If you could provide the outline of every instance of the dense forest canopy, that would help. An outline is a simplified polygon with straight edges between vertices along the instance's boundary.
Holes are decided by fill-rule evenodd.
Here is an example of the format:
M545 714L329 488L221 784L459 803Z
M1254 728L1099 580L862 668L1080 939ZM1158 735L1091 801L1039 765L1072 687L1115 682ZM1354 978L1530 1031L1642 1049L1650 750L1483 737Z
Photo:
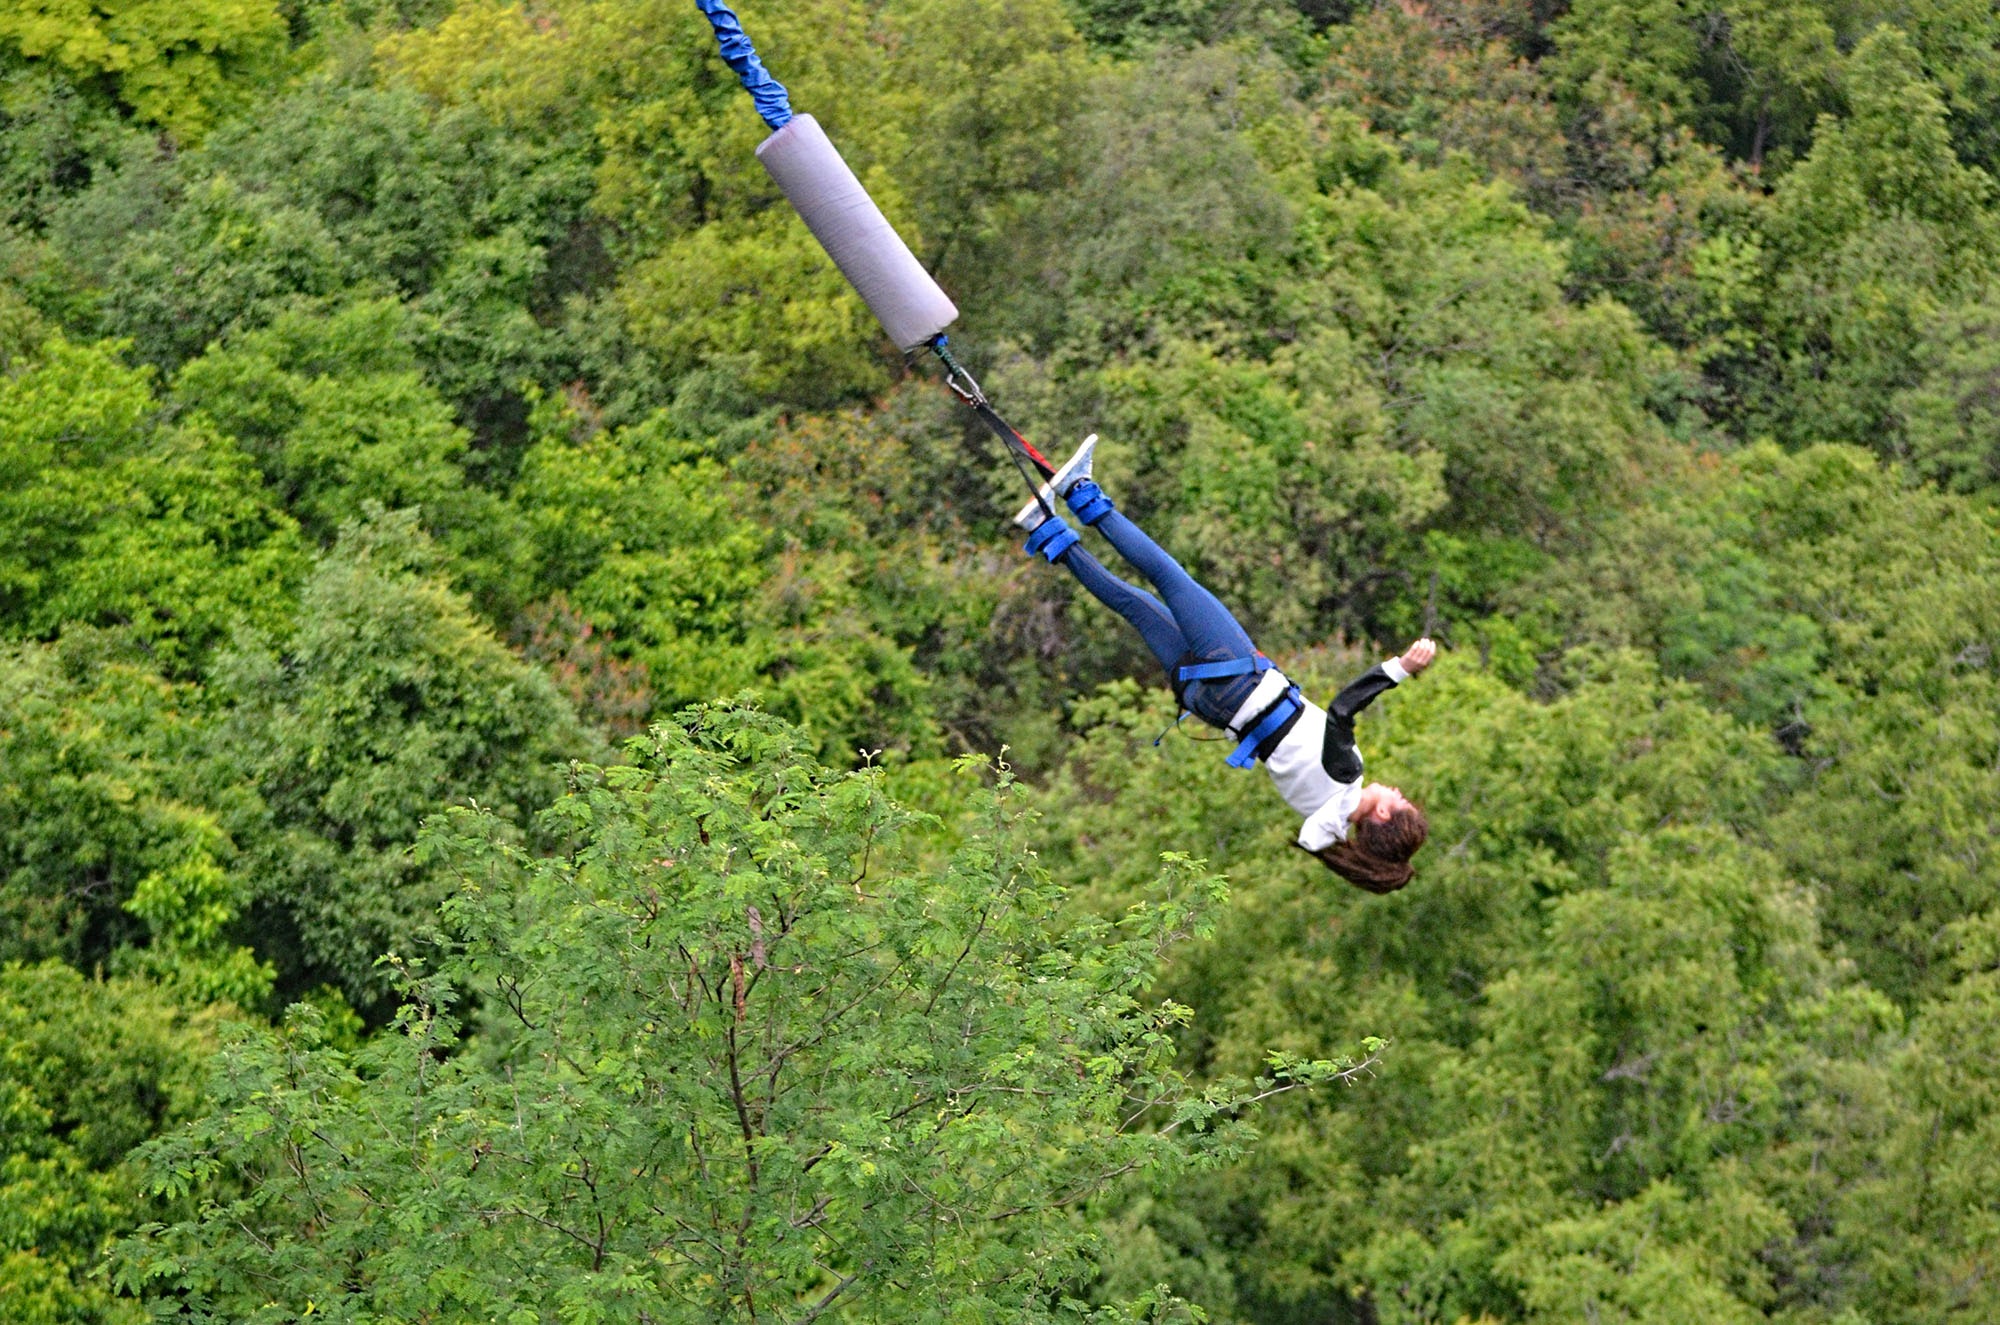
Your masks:
M2000 14L1988 0L797 0L740 6L760 49L964 312L955 339L1007 413L1052 453L1098 431L1103 482L1317 694L1425 632L1447 656L1362 720L1370 768L1426 804L1433 833L1409 889L1365 896L1298 851L1272 788L1184 729L1151 656L1109 613L1018 550L1019 476L931 373L897 355L752 156L764 131L686 0L14 0L0 7L0 1318L29 1325L219 1322L1197 1321L1221 1325L1758 1322L1859 1325L2000 1319Z

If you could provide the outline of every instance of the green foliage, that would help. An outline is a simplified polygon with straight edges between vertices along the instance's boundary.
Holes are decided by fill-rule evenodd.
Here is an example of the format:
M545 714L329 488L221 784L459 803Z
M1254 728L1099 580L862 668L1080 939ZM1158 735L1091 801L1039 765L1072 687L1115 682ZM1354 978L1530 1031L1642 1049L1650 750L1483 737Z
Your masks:
M1209 1319L1234 1325L1611 1320L1848 1325L1992 1316L1994 853L2000 821L1994 336L2000 32L1989 0L1757 5L903 0L749 4L746 26L960 306L966 360L1045 450L1099 431L1104 483L1320 695L1421 631L1453 655L1363 719L1369 767L1426 803L1434 830L1408 891L1364 898L1294 849L1277 799L1173 718L1142 644L1005 528L1020 478L925 367L903 364L753 160L762 129L686 0L210 0L33 4L0 18L0 964L0 1003L0 1318L501 1319L800 1318L851 1273L820 1319ZM170 1005L262 1012L297 997L315 1010L237 1035L196 1129L154 1151L163 1204L146 1205L114 1154L190 1107ZM1233 1102L1377 1033L1396 1045L1359 1089L1274 1100L1252 1151ZM1005 748L1046 818L1021 820L946 756ZM635 743L632 767L575 767L665 712L751 690L772 718L710 706ZM767 1066L755 1031L795 1045L745 1127L726 1066ZM1148 1081L1185 1105L1179 1114L1109 1110ZM98 1253L147 1218L119 1291ZM99 1112L118 1138L76 1157Z
M1026 227L1013 277L1000 286L999 315L1082 366L1193 334L1268 345L1269 303L1294 216L1282 179L1259 158L1265 144L1297 160L1291 133L1306 127L1285 93L1283 74L1266 61L1229 48L1159 54L1147 65L1115 69L1092 86L1066 151L1076 178L1045 203L1044 230ZM1235 131L1246 120L1261 126L1256 138Z
M1661 1182L1628 1201L1598 1212L1548 1224L1533 1241L1500 1259L1501 1272L1520 1277L1529 1320L1587 1319L1640 1323L1687 1319L1690 1314L1712 1322L1759 1322L1768 1319L1765 1309L1775 1295L1760 1256L1767 1243L1789 1231L1787 1218L1755 1193L1731 1184L1700 1200L1691 1200L1675 1184Z
M1568 584L1532 583L1524 598L1564 606L1569 637L1640 645L1703 681L1714 701L1771 727L1809 761L1810 777L1771 822L1775 845L1789 864L1826 890L1827 919L1874 985L1908 1003L1936 990L1949 924L1984 909L1994 867L1981 846L2000 807L1992 761L1995 611L1990 585L1999 552L1991 513L1937 492L1915 489L1853 448L1817 448L1789 458L1766 446L1746 453L1737 464L1679 475L1642 510L1623 515L1596 555L1564 576Z
M381 280L404 294L421 295L437 289L470 243L510 236L541 246L560 240L587 194L587 175L557 152L502 133L488 117L471 108L435 108L408 88L353 86L326 76L269 105L255 121L240 123L217 135L202 153L205 167L251 183L280 205L315 213L338 246L350 274Z
M144 1198L138 1175L124 1162L127 1151L196 1112L199 1060L208 1047L208 1033L156 990L137 980L91 981L58 962L36 965L0 964L0 1308L19 1325L133 1325L147 1316L140 1304L113 1294L102 1274L103 1256L113 1238L139 1218L165 1210Z
M1050 584L1019 559L1013 545L995 549L980 536L978 512L1015 506L1020 488L988 463L999 458L977 446L936 446L927 438L948 438L966 422L933 394L904 391L873 418L849 418L790 428L745 452L733 469L787 533L781 575L767 585L772 618L783 622L782 646L798 672L809 717L834 687L844 684L868 704L859 727L865 748L922 753L1012 745L1019 750L1050 738L1045 707L1058 703L1063 690L1042 669L1088 665L1081 660L1051 657L1053 626L1045 599ZM856 742L828 746L844 755Z
M750 222L708 225L667 243L656 256L635 265L621 293L621 310L638 345L656 354L666 372L680 378L707 368L719 373L728 392L742 399L798 398L809 407L825 408L885 384L887 367L876 345L880 327L795 216L772 207Z
M1839 1214L1871 1272L1854 1296L1869 1318L1902 1323L1922 1320L1944 1302L1973 1315L1991 1312L1999 1303L1985 1279L2000 1250L2000 1240L1986 1195L1995 1179L1992 1142L1998 1119L1993 1077L1983 1067L1994 1047L1996 999L1994 917L1989 913L1957 929L1956 979L1911 1022L1911 1035L1885 1066L1904 1087L1892 1102L1872 1098L1828 1129L1832 1150L1856 1169L1858 1181L1840 1195Z
M1554 105L1532 66L1517 58L1507 42L1470 26L1453 6L1409 7L1375 4L1329 34L1330 50L1321 74L1321 94L1329 104L1361 114L1376 132L1396 139L1410 157L1433 164L1452 151L1465 152L1492 172L1513 179L1532 197L1546 200L1559 185L1566 169L1565 144Z
M1584 106L1564 106L1543 69L1517 58L1520 46L1538 41L1521 32L1516 12L1455 0L1418 7L1381 4L1334 32L1318 98L1362 115L1377 133L1394 137L1407 158L1433 165L1449 153L1464 152L1486 173L1509 181L1533 207L1555 219L1569 246L1565 286L1572 298L1609 294L1670 343L1704 353L1704 339L1734 328L1730 309L1712 306L1700 281L1704 248L1718 233L1741 228L1755 198L1726 165L1722 154L1624 87L1603 88Z
M964 534L953 526L937 532L944 545L881 518L886 507L918 514L927 503L924 478L909 471L930 462L894 429L836 420L800 425L744 450L727 470L705 447L681 439L672 416L659 415L640 426L589 435L574 416L550 407L540 418L549 433L528 452L514 500L529 516L536 583L557 589L583 622L607 635L612 656L642 666L661 709L756 688L773 710L817 733L829 760L851 758L857 748L936 754L935 722L992 723L977 642L993 620L991 596L1008 592L992 566L953 564ZM928 657L932 676L918 669L919 655Z
M66 660L54 647L15 647L0 658L0 822L5 828L0 854L0 961L33 961L56 956L84 966L101 964L144 933L132 919L131 900L179 868L210 869L225 849L215 838L213 823L184 796L176 766L195 748L196 723L185 707L193 696L137 666L91 657L86 643Z
M1059 191L1075 177L1066 150L1076 137L1079 103L1094 83L1079 39L1057 0L1004 3L1000 0L902 0L888 10L904 116L923 127L912 135L901 177L909 179L914 223L927 242L920 255L950 288L974 292L990 287L985 273L1017 262L1022 236L1035 228L1035 215L1046 197Z
M21 0L0 14L0 48L48 64L79 85L109 83L119 103L139 119L159 126L185 142L201 137L221 117L245 106L258 84L273 78L286 47L286 26L277 0Z
M1744 292L1759 367L1736 377L1753 425L1795 443L1892 439L1894 393L1917 383L1913 352L1946 308L1981 291L2000 266L2000 233L1992 220L1993 181L1984 171L1960 164L1953 152L1942 103L1908 38L1886 26L1869 37L1852 56L1848 77L1852 116L1822 123L1812 151L1776 188L1762 231L1764 266L1759 290Z
M466 441L441 401L424 386L400 337L404 321L399 304L383 301L330 310L303 310L282 315L268 328L237 337L186 365L174 378L171 401L179 411L198 413L256 458L275 497L301 519L303 532L323 545L369 501L386 506L421 506L439 520L438 507L464 498L464 479L456 466Z
M1147 748L1156 720L1106 701L1048 802L1075 834L1055 863L1097 876L1103 906L1132 894L1135 864L1163 842L1201 841L1238 879L1215 942L1178 959L1163 988L1205 1012L1188 1051L1211 1072L1238 1070L1268 1046L1295 1050L1377 1024L1395 1027L1395 1050L1358 1107L1285 1106L1246 1165L1200 1181L1152 1222L1166 1239L1220 1248L1234 1274L1231 1295L1213 1303L1226 1319L1343 1319L1353 1293L1381 1320L1570 1319L1596 1309L1613 1319L1748 1318L1771 1300L1762 1251L1800 1216L1742 1171L1790 1123L1783 1079L1800 1022L1833 993L1809 899L1746 834L1779 771L1779 755L1753 731L1717 721L1689 687L1664 683L1637 659L1576 657L1577 688L1554 704L1537 704L1450 663L1364 719L1364 748L1390 752L1370 772L1409 789L1428 806L1433 828L1416 884L1388 899L1364 896L1281 843L1291 826L1270 812L1271 789L1224 767L1218 751L1181 743L1179 756ZM1318 657L1292 672L1326 687L1360 664ZM1188 1218L1205 1227L1199 1237L1172 1229Z
M1894 413L1904 445L1904 456L1920 474L1949 490L1990 495L2000 484L2000 388L2000 297L1989 293L1976 302L1946 311L1929 320L1914 351L1919 380L1894 398Z
M1990 171L2000 165L2000 121L1995 118L1993 90L2000 79L2000 49L1995 46L1996 18L1990 6L1971 0L1928 0L1922 4L1894 8L1880 14L1885 21L1898 23L1914 38L1929 73L1945 95L1950 108L1955 147L1961 157Z
M1186 334L1129 361L1080 371L1070 395L1090 402L1089 423L1137 450L1106 452L1115 491L1265 638L1281 642L1379 630L1384 617L1407 621L1429 590L1408 568L1427 524L1479 539L1510 538L1548 549L1583 510L1617 502L1633 465L1660 441L1648 400L1665 364L1622 309L1604 300L1579 309L1562 298L1562 249L1506 190L1456 166L1436 170L1398 164L1344 115L1333 116L1318 160L1298 164L1325 176L1299 199L1282 282L1265 275L1247 320L1226 321L1223 308L1205 308ZM1485 613L1488 602L1449 603L1452 615ZM1272 543L1300 554L1274 561Z
M1553 72L1572 97L1601 100L1617 85L1629 88L1643 105L1658 106L1755 165L1796 152L1810 135L1814 113L1831 102L1841 54L1839 31L1842 7L1808 0L1694 6L1663 0L1628 5L1582 0L1551 28L1557 49Z
M555 348L544 328L564 299L589 292L605 280L601 236L584 212L591 192L590 160L571 138L543 145L512 136L476 107L435 108L407 89L353 87L326 77L275 103L267 114L217 137L200 167L251 182L279 206L312 213L337 248L344 286L392 291L410 301L407 323L395 333L413 346L429 381L450 401L481 444L470 468L486 481L504 484L524 442L523 382L544 379Z
M433 570L437 554L410 512L384 513L375 507L347 526L304 584L296 621L281 640L247 634L218 663L214 687L229 707L218 728L215 754L221 775L256 789L256 800L237 808L228 826L245 851L245 873L256 882L256 946L278 960L281 989L292 993L330 981L361 1008L378 1009L393 978L376 960L391 949L405 951L442 896L445 883L413 859L409 851L423 818L450 803L473 802L517 826L555 791L558 761L592 753L595 744L549 678L509 653Z
M0 629L15 637L52 637L65 622L127 628L168 670L184 672L198 664L239 620L266 623L282 619L303 560L292 520L267 500L247 455L197 422L162 424L147 372L126 367L112 348L73 346L59 339L45 345L40 361L0 385Z
M736 397L795 399L819 407L879 389L887 379L878 328L796 219L773 205L782 199L751 153L761 128L714 57L713 39L698 10L666 0L616 4L582 0L561 6L562 24L537 24L515 5L466 4L433 31L393 37L382 49L389 62L432 96L547 135L584 134L595 140L596 211L620 228L626 267L613 305L594 314L622 318L639 348L659 357L668 373L718 372ZM899 155L905 140L883 101L889 96L878 49L855 39L868 18L852 0L819 0L753 13L760 51L780 68L800 105L811 105L891 218L908 219L892 179L876 163Z
M526 661L543 666L581 713L614 737L628 737L640 733L653 709L653 693L645 665L618 659L597 627L573 608L565 594L559 594L523 610L510 637Z
M102 324L124 329L141 360L166 368L180 364L226 333L260 324L294 302L329 297L345 284L337 245L319 218L220 172L200 178L172 202L142 198L135 201L159 208L156 222L118 245L103 275ZM94 223L100 207L117 205L115 195L107 200L85 198L76 214Z
M6 372L36 355L48 338L46 326L31 305L12 289L0 285L0 372Z
M1096 46L1124 52L1142 51L1156 43L1180 45L1208 44L1235 39L1260 39L1281 50L1298 50L1308 26L1322 27L1345 16L1354 6L1346 0L1254 0L1250 3L1223 3L1219 0L1069 0L1081 32Z
M527 515L536 583L562 588L586 619L609 632L668 687L669 704L724 695L752 681L766 656L752 638L759 623L751 604L764 569L759 562L766 534L720 499L721 467L699 447L673 436L669 418L659 417L640 427L573 440L560 431L573 421L551 410L546 419L557 435L542 438L529 452L513 499Z
M469 438L443 399L424 380L407 336L411 320L399 303L374 301L329 308L280 313L268 327L236 337L187 364L173 379L171 406L203 420L235 440L258 464L274 497L300 521L304 535L325 546L369 505L419 509L425 530L452 552L455 575L497 617L518 605L519 518L498 497L469 483L464 471Z
M1171 1033L1187 1010L1144 994L1161 956L1208 926L1223 889L1183 856L1169 859L1154 896L1114 922L1054 923L1062 892L1035 863L1002 777L998 792L970 791L985 827L935 868L911 864L905 839L919 824L882 795L876 772L837 773L815 765L800 734L754 712L716 708L656 727L627 769L575 768L546 825L567 840L563 856L532 857L490 813L465 809L433 822L422 853L458 880L432 973L414 980L398 1023L354 1056L324 1046L316 1017L297 1013L284 1032L238 1034L219 1061L212 1115L147 1153L155 1192L181 1194L240 1173L247 1186L128 1245L122 1282L171 1289L184 1319L267 1320L313 1307L407 1318L436 1313L515 1319L728 1320L823 1312L917 1321L1076 1319L1060 1296L1092 1239L1067 1208L1127 1171L1166 1177L1229 1158L1248 1135L1239 1115L1254 1097L1330 1081L1349 1066L1276 1057L1256 1080L1194 1090L1175 1067ZM466 1028L458 1009L475 998L491 1026L476 1047L438 1059Z
M410 345L427 378L475 433L474 474L503 485L519 459L526 413L524 385L557 371L541 321L605 280L601 238L581 213L591 189L589 162L567 142L547 146L511 139L474 107L435 109L411 91L358 88L326 76L273 103L268 114L227 127L200 150L166 163L133 162L63 207L51 227L52 254L94 289L94 311L75 320L121 329L146 361L174 369L219 339L254 330L284 315L317 316L331 295L398 296L409 305L393 334Z
M39 231L64 196L83 186L127 152L138 131L123 121L104 97L74 83L44 65L29 63L0 49L0 225Z

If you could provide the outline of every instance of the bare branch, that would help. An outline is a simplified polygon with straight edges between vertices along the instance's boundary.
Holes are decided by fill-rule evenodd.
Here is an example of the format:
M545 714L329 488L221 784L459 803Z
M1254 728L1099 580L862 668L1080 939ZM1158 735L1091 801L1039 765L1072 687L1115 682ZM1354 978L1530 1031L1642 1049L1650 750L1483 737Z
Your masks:
M865 1273L873 1266L865 1263L862 1268L840 1280L825 1294L802 1316L796 1321L794 1325L808 1325L825 1313L842 1294Z

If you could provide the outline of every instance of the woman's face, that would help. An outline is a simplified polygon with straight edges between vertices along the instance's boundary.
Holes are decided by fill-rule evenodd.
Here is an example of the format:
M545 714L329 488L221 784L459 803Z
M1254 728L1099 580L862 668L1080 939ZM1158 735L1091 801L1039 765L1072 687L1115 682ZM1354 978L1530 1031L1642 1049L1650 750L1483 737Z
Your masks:
M1371 800L1364 810L1367 815L1379 821L1386 822L1402 809L1414 809L1413 805L1401 792L1399 788L1378 782L1365 784L1362 795Z

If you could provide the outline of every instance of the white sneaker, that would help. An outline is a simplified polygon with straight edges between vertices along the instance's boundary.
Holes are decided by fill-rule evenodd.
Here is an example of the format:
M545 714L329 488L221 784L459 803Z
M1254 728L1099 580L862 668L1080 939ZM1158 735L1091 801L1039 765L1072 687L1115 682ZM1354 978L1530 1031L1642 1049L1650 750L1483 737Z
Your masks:
M1094 449L1099 439L1095 433L1085 438L1072 456L1060 466L1051 480L1040 488L1038 497L1025 505L1013 519L1013 523L1024 530L1032 532L1042 524L1056 504L1075 484L1091 477Z

